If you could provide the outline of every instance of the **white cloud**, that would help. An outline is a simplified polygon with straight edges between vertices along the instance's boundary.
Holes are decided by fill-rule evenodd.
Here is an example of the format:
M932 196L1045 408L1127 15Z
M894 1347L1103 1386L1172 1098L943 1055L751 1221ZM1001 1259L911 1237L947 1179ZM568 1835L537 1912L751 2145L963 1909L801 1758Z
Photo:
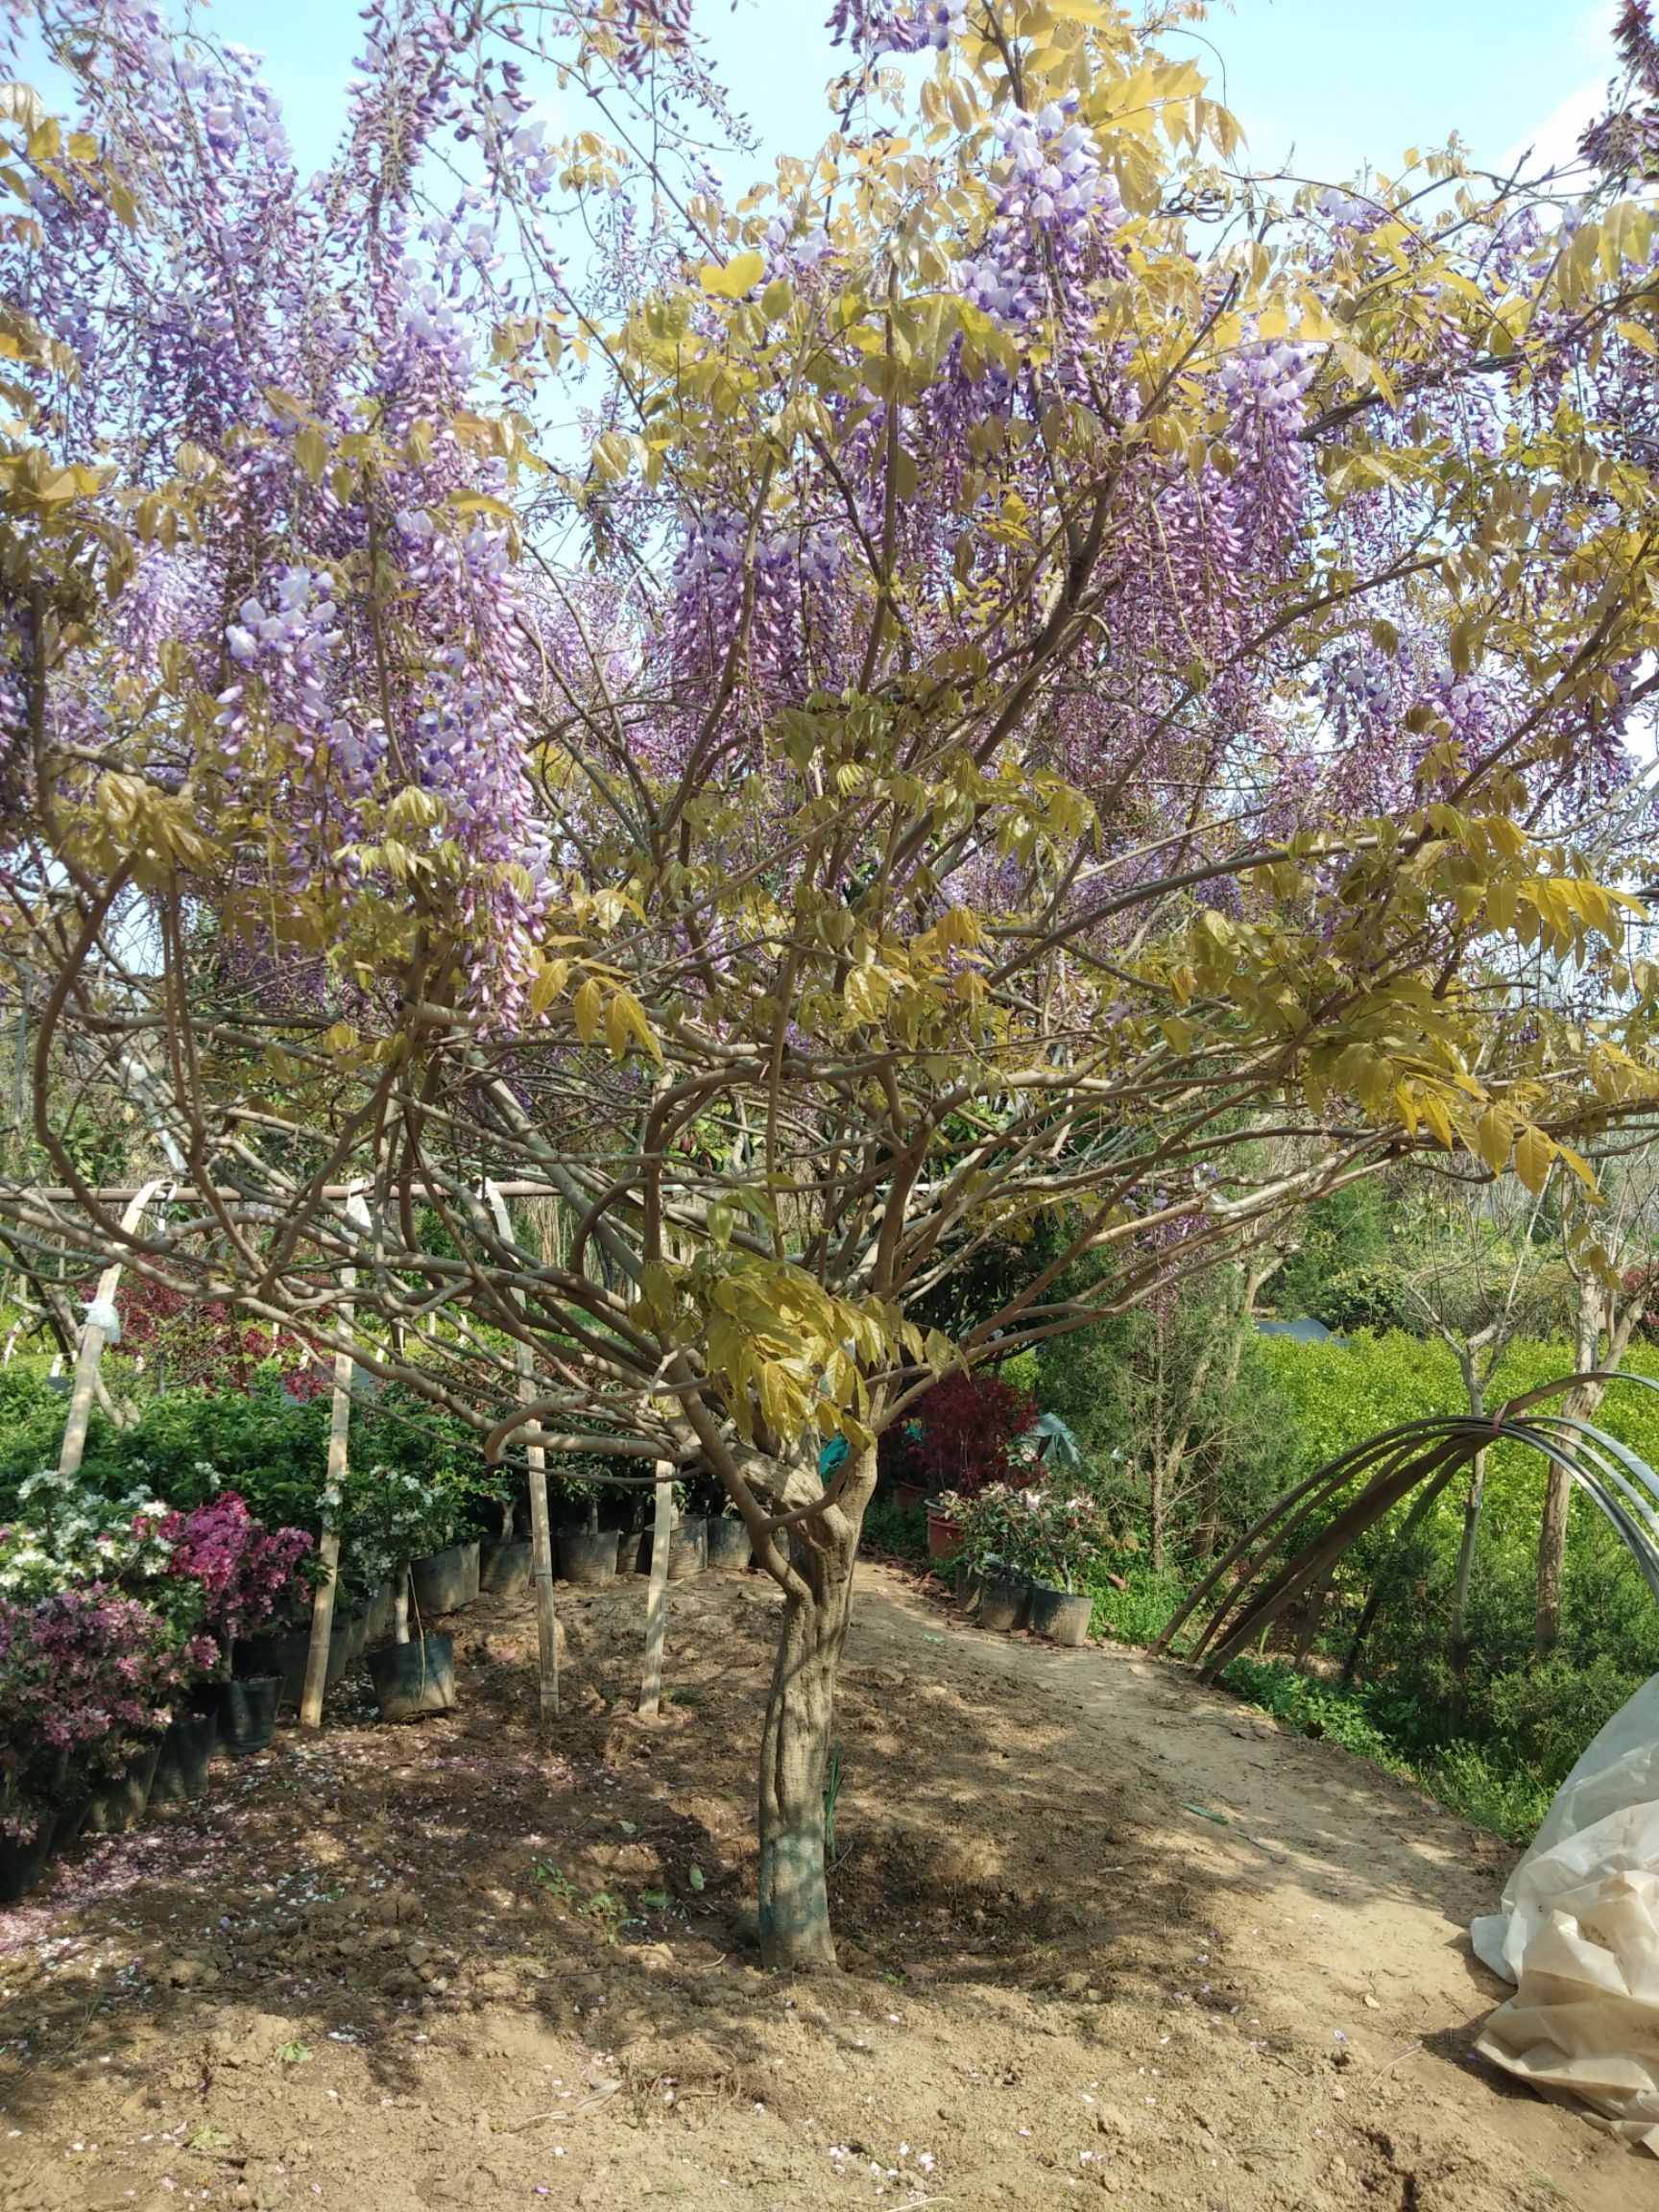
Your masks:
M1567 169L1578 162L1577 142L1583 131L1605 108L1610 70L1595 81L1587 82L1572 91L1543 122L1516 141L1503 156L1499 167L1504 174L1514 169L1526 156L1527 170L1534 174L1548 168Z
M1583 78L1539 124L1515 141L1505 153L1501 166L1507 172L1530 152L1528 169L1568 168L1575 163L1577 140L1585 128L1605 110L1609 86L1620 73L1614 36L1620 0L1589 0L1578 12L1563 43L1562 60L1575 74L1582 69Z

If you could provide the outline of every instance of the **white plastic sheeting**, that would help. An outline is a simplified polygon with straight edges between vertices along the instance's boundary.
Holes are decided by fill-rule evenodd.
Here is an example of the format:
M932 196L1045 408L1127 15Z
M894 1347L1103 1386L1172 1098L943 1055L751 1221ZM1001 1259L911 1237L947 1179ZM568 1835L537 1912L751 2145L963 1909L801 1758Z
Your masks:
M1471 1931L1476 1952L1495 1972L1517 1984L1516 1993L1492 2014L1479 2041L1480 2052L1544 2094L1577 2100L1620 2135L1659 2154L1659 1677L1653 1678L1608 1721L1562 1785L1532 1844L1509 1877L1498 1913L1476 1920Z
M112 1300L97 1296L86 1304L85 1318L88 1324L99 1328L104 1332L106 1342L112 1346L120 1341L120 1323L118 1311Z

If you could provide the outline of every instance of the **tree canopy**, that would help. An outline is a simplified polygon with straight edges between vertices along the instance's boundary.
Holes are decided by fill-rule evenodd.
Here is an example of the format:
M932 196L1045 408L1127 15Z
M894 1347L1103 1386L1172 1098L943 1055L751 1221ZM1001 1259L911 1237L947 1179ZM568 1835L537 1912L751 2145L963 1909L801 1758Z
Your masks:
M6 720L0 734L0 976L30 1053L32 1152L0 1192L8 1249L37 1270L119 1247L153 1281L335 1343L342 1268L356 1266L354 1349L506 1450L532 1421L552 1443L711 1468L730 1488L788 1599L762 1793L762 1925L777 1957L824 1955L820 1789L830 1691L876 1438L939 1373L1137 1306L1403 1150L1457 1149L1538 1190L1607 1122L1647 1104L1657 970L1627 948L1651 827L1630 740L1655 679L1654 217L1607 166L1565 179L1481 178L1453 151L1351 186L1252 175L1237 126L1168 36L1190 5L1134 19L1112 0L842 1L828 134L739 197L708 165L725 112L685 5L616 0L499 7L377 0L338 159L302 180L253 60L122 0L28 12L72 115L12 88L0 276L12 416L0 452ZM132 1156L193 1192L124 1237L73 1132L98 1101L137 1118ZM942 1287L994 1250L1042 1253L950 1335L928 1324ZM558 1199L556 1234L496 1221L484 1180ZM854 1448L826 1482L818 1446L837 1431Z

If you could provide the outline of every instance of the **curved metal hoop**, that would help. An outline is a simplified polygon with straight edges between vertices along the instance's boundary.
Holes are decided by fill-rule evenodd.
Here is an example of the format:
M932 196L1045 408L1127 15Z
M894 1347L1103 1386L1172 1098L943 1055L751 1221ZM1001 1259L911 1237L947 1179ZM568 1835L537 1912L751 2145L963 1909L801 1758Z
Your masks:
M1574 1373L1510 1400L1492 1416L1439 1416L1400 1426L1343 1453L1281 1497L1211 1570L1154 1640L1153 1652L1163 1652L1196 1615L1200 1623L1185 1654L1214 1675L1266 1630L1357 1542L1407 1498L1416 1495L1413 1519L1463 1470L1495 1442L1512 1442L1533 1449L1591 1497L1631 1553L1657 1603L1659 1599L1659 1477L1638 1455L1598 1426L1560 1412L1530 1410L1578 1385L1624 1383L1659 1392L1659 1382L1638 1374ZM1363 1477L1363 1487L1292 1552L1295 1536Z

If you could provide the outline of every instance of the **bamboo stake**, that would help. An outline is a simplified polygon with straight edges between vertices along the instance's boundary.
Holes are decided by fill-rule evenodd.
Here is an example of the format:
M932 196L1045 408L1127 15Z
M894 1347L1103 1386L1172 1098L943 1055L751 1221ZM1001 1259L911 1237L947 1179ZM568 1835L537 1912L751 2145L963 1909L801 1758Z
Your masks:
M93 1304L84 1324L79 1344L75 1379L60 1452L59 1475L67 1479L78 1473L82 1462L100 1361L108 1331L92 1315L111 1307L124 1264L117 1260L104 1268ZM132 1234L156 1192L169 1187L169 1178L158 1178L143 1186L129 1201L120 1224L123 1236Z
M526 1455L532 1528L533 1571L537 1602L539 1659L539 1713L544 1725L560 1713L553 1549L547 1493L544 1447L539 1442L526 1442ZM520 1403L532 1403L536 1395L533 1349L521 1339L515 1347ZM484 1189L503 1245L511 1245L513 1240L501 1187L486 1179Z
M315 1591L309 1645L300 1704L300 1724L309 1728L321 1726L332 1634L341 1542L338 1517L349 1462L349 1427L355 1364L349 1350L336 1351L328 1445L318 1553L324 1572ZM359 1195L348 1199L348 1214L366 1230L371 1226L366 1205ZM354 1301L349 1296L341 1301L338 1311L349 1335L354 1315ZM355 1289L356 1269L349 1265L341 1271L346 1291Z
M645 1661L638 1710L643 1717L656 1718L660 1708L666 1623L666 1583L672 1527L672 1462L658 1461L648 1600Z
M560 1713L553 1550L543 1446L537 1442L526 1443L527 1477L531 1506L533 1567L537 1602L539 1656L539 1708L544 1724ZM521 1342L517 1347L520 1401L529 1403L536 1397L531 1348Z

